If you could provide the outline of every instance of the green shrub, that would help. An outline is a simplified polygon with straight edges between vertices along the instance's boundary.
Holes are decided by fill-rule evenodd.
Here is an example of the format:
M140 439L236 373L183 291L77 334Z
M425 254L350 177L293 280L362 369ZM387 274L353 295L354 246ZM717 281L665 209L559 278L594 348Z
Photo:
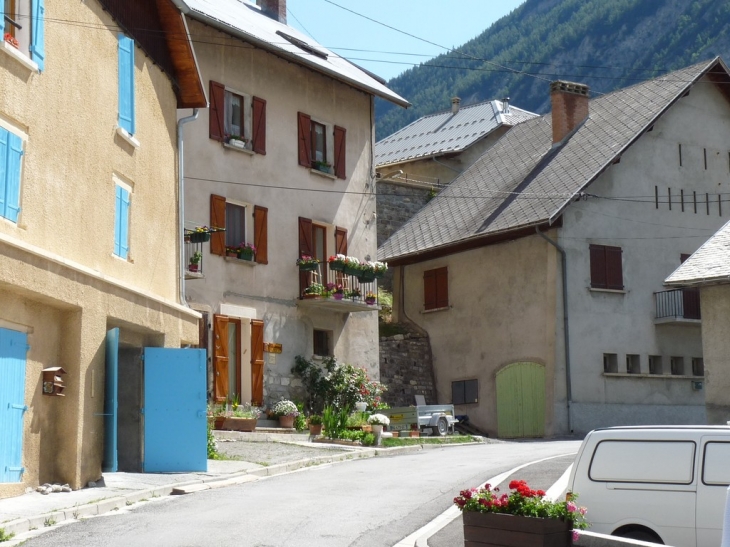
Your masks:
M207 430L207 459L220 459L220 455L217 449L217 443L212 431L211 425L212 424L208 423Z
M359 427L363 425L367 424L367 420L370 413L364 412L354 412L348 416L347 427Z
M347 431L347 425L348 413L346 409L339 410L331 406L326 406L322 416L322 423L326 436L332 439L346 438L343 436Z
M297 410L298 408L299 413L294 420L294 428L298 431L303 431L308 429L307 419L304 413L304 402L296 402Z
M0 542L4 542L9 541L15 536L15 534L11 532L6 532L4 528L0 528Z

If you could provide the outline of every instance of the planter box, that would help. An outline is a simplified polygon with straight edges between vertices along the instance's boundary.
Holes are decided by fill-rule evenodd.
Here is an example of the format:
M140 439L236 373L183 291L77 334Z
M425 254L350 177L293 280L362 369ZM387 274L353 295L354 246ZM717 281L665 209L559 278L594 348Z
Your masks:
M566 521L490 513L463 512L464 540L465 547L489 546L494 547L568 547L572 545L571 523Z
M306 264L300 264L299 266L299 270L302 271L314 271L318 269L318 264L316 263L308 263Z
M329 262L329 269L332 271L344 271L345 267L345 266L344 262L336 261L332 261L334 262Z
M225 430L236 431L250 432L254 431L256 427L257 419L253 418L254 419L244 418L230 417L224 419L221 429Z
M189 234L190 242L193 243L202 243L210 241L210 232L194 232Z

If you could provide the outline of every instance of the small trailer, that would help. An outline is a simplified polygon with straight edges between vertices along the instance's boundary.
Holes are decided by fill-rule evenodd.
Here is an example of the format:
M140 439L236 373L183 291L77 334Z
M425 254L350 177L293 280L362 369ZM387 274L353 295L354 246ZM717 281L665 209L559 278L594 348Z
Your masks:
M425 397L416 395L417 406L398 407L377 411L391 418L388 431L406 431L417 429L422 432L430 428L432 435L444 436L450 431L454 434L454 425L459 422L455 417L453 405L425 405Z

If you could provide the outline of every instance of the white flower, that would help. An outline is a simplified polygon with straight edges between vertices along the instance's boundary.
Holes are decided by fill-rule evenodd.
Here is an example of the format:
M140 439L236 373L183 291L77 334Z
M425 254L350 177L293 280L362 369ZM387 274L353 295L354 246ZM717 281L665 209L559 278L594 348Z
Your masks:
M386 416L382 414L372 414L368 419L368 423L372 425L384 425L386 426L390 424L390 419Z

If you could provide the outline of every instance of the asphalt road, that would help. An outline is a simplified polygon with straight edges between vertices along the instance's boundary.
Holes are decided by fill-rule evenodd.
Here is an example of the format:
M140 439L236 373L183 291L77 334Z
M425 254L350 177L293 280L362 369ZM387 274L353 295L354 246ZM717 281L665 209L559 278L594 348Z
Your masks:
M312 468L251 483L143 504L110 516L93 518L60 527L28 541L27 547L103 546L109 547L149 546L160 547L225 546L248 547L391 547L450 507L459 490L479 484L487 479L521 464L551 456L577 452L580 441L540 441L524 443L501 443L430 449L416 453L391 457L380 457ZM542 478L533 482L538 487L555 479ZM556 474L567 458L549 472L551 477ZM525 469L519 477L530 477ZM446 535L433 540L450 540Z

